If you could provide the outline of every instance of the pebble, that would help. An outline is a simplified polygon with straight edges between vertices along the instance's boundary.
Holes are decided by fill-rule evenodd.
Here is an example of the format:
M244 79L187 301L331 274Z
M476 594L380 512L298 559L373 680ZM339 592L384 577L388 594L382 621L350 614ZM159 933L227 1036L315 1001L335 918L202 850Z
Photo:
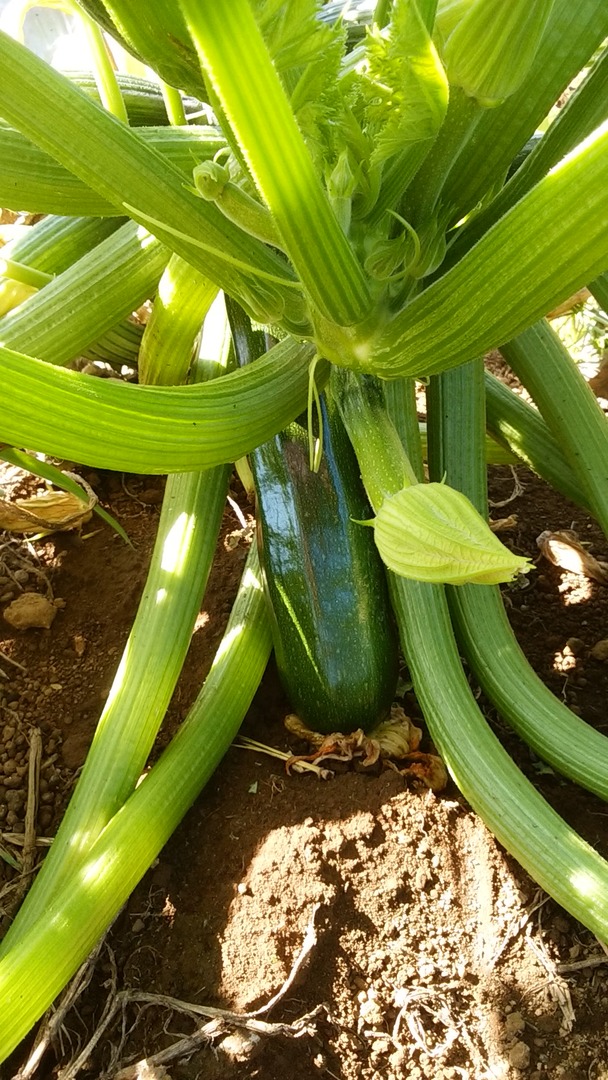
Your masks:
M565 645L575 657L582 655L586 650L586 644L582 639L575 637L571 637L566 641Z
M525 1069L529 1066L530 1060L530 1047L520 1039L511 1048L508 1053L508 1060L510 1065L514 1068L521 1070Z
M601 661L608 660L608 638L599 641L591 648L590 655L595 659Z
M515 1011L509 1013L505 1019L504 1028L504 1034L507 1039L511 1038L525 1029L525 1022L523 1017L520 1012Z
M45 597L38 593L25 592L4 609L3 615L5 620L16 629L21 630L32 628L40 628L49 629L57 613L57 607Z

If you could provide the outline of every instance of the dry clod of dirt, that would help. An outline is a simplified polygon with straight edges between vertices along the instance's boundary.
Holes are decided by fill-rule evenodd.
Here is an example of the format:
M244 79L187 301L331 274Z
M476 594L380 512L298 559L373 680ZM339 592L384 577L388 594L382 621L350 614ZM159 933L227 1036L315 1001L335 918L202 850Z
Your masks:
M595 660L604 661L608 660L608 638L604 638L599 641L591 648L590 654Z
M3 617L9 625L19 630L34 628L50 629L57 614L57 606L41 594L33 592L24 592L3 611Z

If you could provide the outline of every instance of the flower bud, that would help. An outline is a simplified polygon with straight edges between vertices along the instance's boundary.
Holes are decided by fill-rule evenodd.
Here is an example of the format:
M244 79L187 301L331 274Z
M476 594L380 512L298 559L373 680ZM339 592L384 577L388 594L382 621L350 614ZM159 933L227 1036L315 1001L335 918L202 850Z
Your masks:
M443 19L439 18L442 37L454 22L443 48L442 59L451 85L459 87L485 107L493 107L500 104L518 89L528 74L535 56L553 5L553 0L473 0L466 6L459 4L448 4ZM462 11L462 17L457 19L458 11Z

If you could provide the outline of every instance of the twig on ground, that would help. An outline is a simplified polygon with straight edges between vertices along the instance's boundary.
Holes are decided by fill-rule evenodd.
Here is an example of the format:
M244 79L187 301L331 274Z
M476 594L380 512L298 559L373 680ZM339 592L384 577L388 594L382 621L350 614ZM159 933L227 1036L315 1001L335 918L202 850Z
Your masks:
M524 493L525 489L520 480L515 467L513 466L509 466L514 483L513 491L510 496L500 501L496 501L490 500L489 504L492 509L497 509L506 506Z
M279 990L265 1005L254 1011L242 1013L185 1002L167 995L149 993L128 989L117 992L116 968L113 964L114 972L103 1013L94 1033L75 1059L59 1072L57 1080L74 1080L87 1064L93 1051L120 1011L125 1012L127 1005L158 1006L196 1018L204 1017L206 1021L192 1035L180 1039L162 1051L124 1068L120 1068L119 1058L124 1044L124 1023L122 1040L112 1055L112 1063L102 1076L109 1080L160 1080L162 1066L191 1054L202 1046L230 1033L234 1028L248 1031L254 1036L274 1037L280 1035L295 1038L316 1033L314 1022L321 1013L327 1014L326 1006L320 1005L291 1023L272 1023L262 1019L289 991L317 942L317 936L314 924L319 905L313 907L300 952L294 962L287 978ZM43 1031L44 1049L38 1054L32 1070L29 1062L13 1080L30 1080L44 1051L59 1026L54 1014ZM100 946L85 967L90 964L89 980ZM62 1002L60 1024L67 1013ZM72 998L72 1004L81 992L80 988Z
M79 1054L65 1069L60 1070L57 1080L73 1080L87 1063L94 1049L116 1012L115 1003L119 996L117 991L118 975L114 952L110 947L106 945L111 967L110 987L103 1012L98 1025L93 1035ZM117 1057L122 1047L122 1041L117 1051Z
M571 1031L576 1019L569 988L567 982L560 975L558 966L548 953L543 937L541 921L541 914L539 910L538 928L539 932L537 942L532 936L533 930L529 925L526 929L525 940L537 957L546 973L546 981L542 988L548 992L549 998L557 1004L562 1014L562 1021L560 1034L565 1035Z
M608 955L602 954L596 954L580 960L557 964L556 968L557 972L561 974L597 967L604 964L608 964Z
M533 897L532 902L523 912L523 913L510 923L505 934L491 957L489 964L489 971L493 968L507 947L511 942L525 927L534 913L542 908L549 900L549 896L543 893L542 890L537 890Z
M17 668L22 672L26 672L27 670L25 666L15 660L7 654L0 649L0 659L12 665Z
M32 728L30 735L30 744L28 766L28 779L27 798L24 829L24 838L22 856L22 871L27 874L33 869L36 855L36 822L39 794L40 770L42 754L42 737L39 728Z
M245 736L239 735L233 743L233 747L258 751L259 752L286 762L292 763L290 766L294 771L301 772L309 771L314 773L321 779L331 779L334 774L331 770L323 768L311 762L304 760L299 760L293 761L293 755L279 750Z

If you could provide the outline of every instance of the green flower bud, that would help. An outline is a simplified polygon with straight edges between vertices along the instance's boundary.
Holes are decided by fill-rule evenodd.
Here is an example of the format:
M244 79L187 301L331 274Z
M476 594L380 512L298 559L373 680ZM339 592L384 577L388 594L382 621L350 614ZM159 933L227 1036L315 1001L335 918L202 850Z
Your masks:
M230 180L230 173L228 167L213 161L205 161L196 166L193 171L193 179L198 194L207 201L215 201L222 193L226 185Z
M413 485L386 499L379 511L374 523L375 541L381 556L388 568L400 576L426 582L458 585L467 583L492 584L510 581L517 573L530 571L532 565L528 559L514 555L498 539L471 503L463 494L444 484L431 483Z
M500 104L518 89L528 74L535 56L553 5L553 0L471 0L447 37L443 49L442 59L451 85L459 87L485 107L493 107ZM449 26L452 17L457 16L460 5L449 5L443 19L443 34Z
M327 184L327 191L331 204L344 232L348 235L351 219L351 201L356 185L356 177L351 168L348 151L344 149L340 154L337 162L329 177Z

